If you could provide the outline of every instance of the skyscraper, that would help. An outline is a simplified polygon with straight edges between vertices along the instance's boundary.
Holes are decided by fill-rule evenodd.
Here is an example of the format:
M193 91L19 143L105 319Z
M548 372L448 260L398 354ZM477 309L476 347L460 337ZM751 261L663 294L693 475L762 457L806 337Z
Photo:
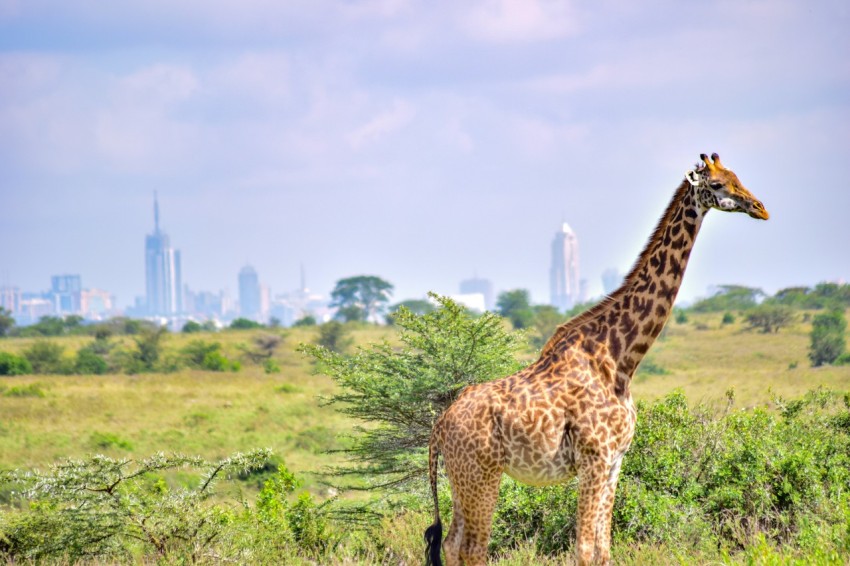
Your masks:
M561 229L557 231L552 242L552 257L550 271L550 303L560 311L568 310L580 301L579 250L577 237L568 224L564 222Z
M158 201L155 192L154 207L155 228L153 233L146 236L145 254L147 307L148 315L155 316L176 316L182 312L182 290L180 252L171 247L168 235L160 230Z
M57 314L78 314L81 310L81 277L78 275L66 275L51 276L51 287L50 296L54 305L54 312Z
M238 278L239 286L239 294L240 312L242 317L253 319L259 319L262 313L261 296L261 289L257 273L251 265L247 265L240 270Z

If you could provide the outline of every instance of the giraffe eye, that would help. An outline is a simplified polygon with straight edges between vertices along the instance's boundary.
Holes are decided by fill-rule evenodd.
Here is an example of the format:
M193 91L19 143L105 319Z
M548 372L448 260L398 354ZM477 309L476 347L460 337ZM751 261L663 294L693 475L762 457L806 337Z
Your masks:
M716 182L711 182L710 185L711 188L717 190L718 190L723 187L722 183Z

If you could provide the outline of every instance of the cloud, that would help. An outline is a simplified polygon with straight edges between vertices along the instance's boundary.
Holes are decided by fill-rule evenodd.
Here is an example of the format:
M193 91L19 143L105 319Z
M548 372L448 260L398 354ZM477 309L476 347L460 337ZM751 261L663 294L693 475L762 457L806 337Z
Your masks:
M558 39L572 35L578 30L576 13L568 0L482 0L479 4L461 16L461 26L475 39L497 42L522 42Z
M415 109L410 103L395 98L390 109L380 113L350 133L347 137L349 144L355 149L359 149L377 142L383 138L407 126L413 119L416 113Z

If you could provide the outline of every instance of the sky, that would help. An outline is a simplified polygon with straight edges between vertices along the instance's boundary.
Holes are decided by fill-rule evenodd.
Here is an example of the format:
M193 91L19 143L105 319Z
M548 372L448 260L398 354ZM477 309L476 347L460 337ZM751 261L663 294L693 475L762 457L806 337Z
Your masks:
M549 302L550 241L566 221L580 240L581 272L592 296L602 294L601 274L606 268L630 269L676 188L701 153L717 152L772 215L767 223L740 214L710 213L702 227L679 298L704 297L712 285L742 284L767 290L850 279L850 182L850 5L844 0L646 0L470 0L465 2L398 0L0 0L0 284L45 291L53 274L80 273L84 287L108 289L123 307L144 293L144 236L153 230L153 191L158 194L162 227L182 254L183 281L194 290L237 292L237 271L249 263L275 294L299 288L302 264L308 288L327 296L338 279L363 274L380 276L395 285L394 300L424 297L426 292L457 293L460 281L475 275L492 280L497 291L528 288L535 303Z

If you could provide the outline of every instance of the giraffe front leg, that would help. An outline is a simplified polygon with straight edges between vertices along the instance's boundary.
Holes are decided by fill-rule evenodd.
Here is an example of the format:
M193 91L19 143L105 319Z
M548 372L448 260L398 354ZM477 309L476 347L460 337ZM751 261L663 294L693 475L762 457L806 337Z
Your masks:
M592 565L596 556L598 528L601 517L603 505L602 499L608 479L608 467L602 459L595 458L585 462L579 471L579 494L576 549L578 566Z
M602 493L600 515L598 519L596 535L596 558L599 564L605 565L610 564L611 532L612 513L620 470L622 459L621 455L611 466L608 478Z

